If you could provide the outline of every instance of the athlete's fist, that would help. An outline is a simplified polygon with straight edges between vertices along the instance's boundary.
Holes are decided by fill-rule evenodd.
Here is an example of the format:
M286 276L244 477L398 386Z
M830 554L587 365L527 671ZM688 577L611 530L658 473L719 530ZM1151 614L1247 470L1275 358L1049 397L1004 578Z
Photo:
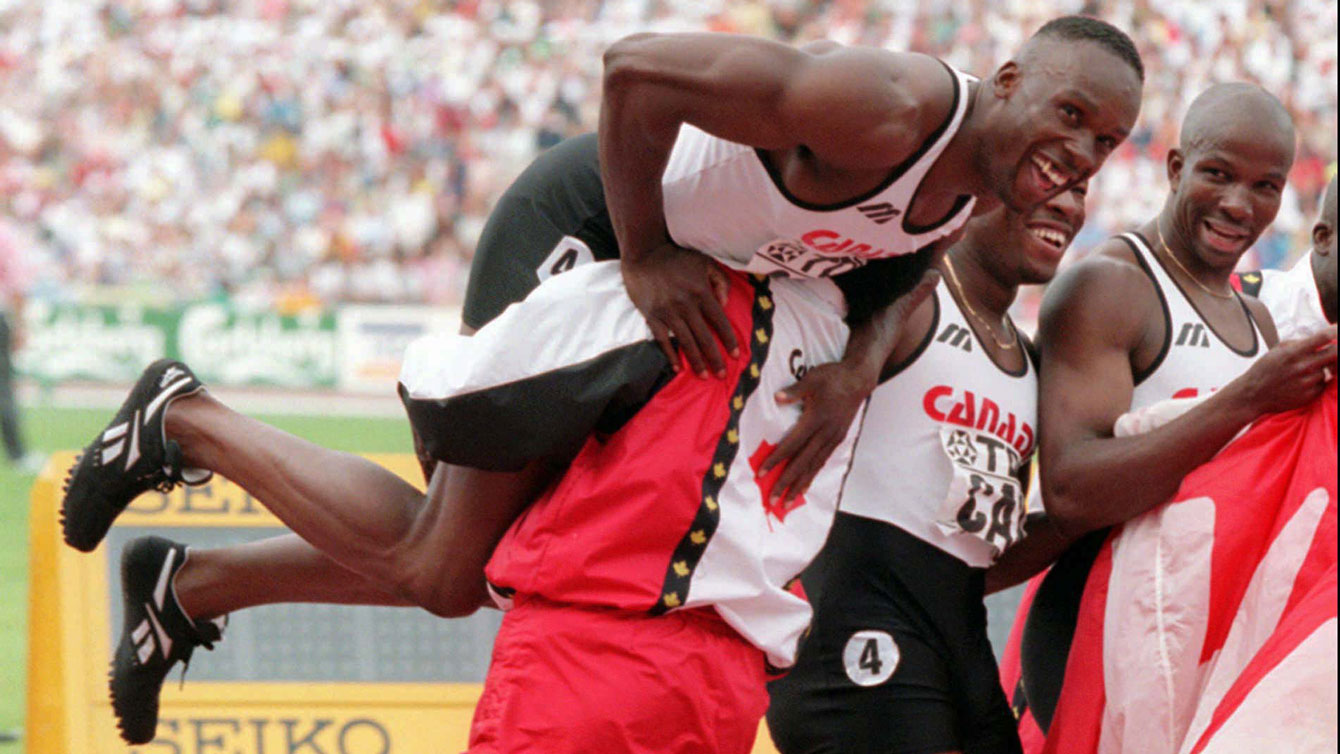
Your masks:
M679 364L674 345L678 344L694 372L705 377L709 369L719 377L725 377L725 364L717 338L733 358L739 356L739 348L733 329L724 309L729 285L724 272L706 255L666 242L633 260L625 257L620 265L629 297L646 318L653 335L676 370Z
M1268 352L1237 380L1249 405L1261 414L1291 410L1306 405L1315 399L1335 376L1337 369L1337 327L1332 325L1326 329L1311 336L1282 342Z

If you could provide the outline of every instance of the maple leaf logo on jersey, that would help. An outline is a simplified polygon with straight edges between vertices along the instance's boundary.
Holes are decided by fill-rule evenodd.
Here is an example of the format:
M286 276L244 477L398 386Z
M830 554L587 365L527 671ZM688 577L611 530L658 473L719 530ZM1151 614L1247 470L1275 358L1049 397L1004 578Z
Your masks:
M775 517L778 523L785 523L785 519L788 514L806 504L805 495L799 495L785 501L772 499L774 488L787 464L782 464L771 469L767 474L760 476L758 472L763 462L777 446L764 441L749 458L750 467L755 473L755 481L759 488L770 530L772 529L770 517Z
M976 448L968 433L963 430L955 430L945 442L945 449L947 454L953 462L963 466L972 466L976 461L978 453Z

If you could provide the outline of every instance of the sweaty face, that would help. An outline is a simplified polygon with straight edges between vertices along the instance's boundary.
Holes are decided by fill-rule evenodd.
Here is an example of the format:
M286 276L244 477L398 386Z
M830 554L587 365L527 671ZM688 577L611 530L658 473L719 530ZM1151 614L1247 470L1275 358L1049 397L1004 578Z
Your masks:
M1005 97L994 130L994 143L988 155L998 196L1007 207L1026 212L1093 175L1129 133L1138 116L1142 88L1137 73L1123 60L1096 43L1088 41L1034 40L1017 63L1006 63L997 74L993 87L998 97Z
M1293 156L1292 134L1282 134L1257 125L1225 123L1218 133L1208 135L1183 152L1179 150L1171 155L1169 165L1173 194L1173 228L1164 230L1175 234L1179 245L1189 250L1205 264L1215 269L1232 268L1276 216Z

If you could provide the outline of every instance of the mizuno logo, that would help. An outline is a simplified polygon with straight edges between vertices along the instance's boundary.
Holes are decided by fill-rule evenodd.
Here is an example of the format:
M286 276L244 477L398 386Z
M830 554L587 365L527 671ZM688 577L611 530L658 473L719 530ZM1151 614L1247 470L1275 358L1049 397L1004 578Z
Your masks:
M972 352L972 337L971 333L968 329L953 323L948 323L942 333L936 338L936 342L947 343L952 346L968 352Z
M1197 323L1184 323L1179 331L1179 335L1175 343L1176 346L1195 346L1208 348L1210 344L1205 325Z
M860 212L877 224L885 224L902 213L890 203L886 202L863 205L856 207Z

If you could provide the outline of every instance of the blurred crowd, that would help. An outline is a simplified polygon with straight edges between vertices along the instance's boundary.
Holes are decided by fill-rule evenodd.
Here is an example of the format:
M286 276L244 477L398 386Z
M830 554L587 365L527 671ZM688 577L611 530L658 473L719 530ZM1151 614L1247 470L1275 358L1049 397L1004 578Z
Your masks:
M1149 68L1140 126L1091 188L1089 222L1078 249L1154 214L1164 194L1163 161L1189 100L1213 81L1247 79L1279 95L1298 122L1302 145L1282 211L1246 266L1280 266L1301 252L1335 147L1337 16L1334 0L830 0L456 0L0 0L0 219L28 250L35 296L88 300L108 290L163 302L227 296L246 305L292 310L344 301L457 304L479 230L496 196L539 150L595 126L602 50L633 31L712 30L761 34L796 43L822 38L932 53L965 70L987 75L1045 20L1077 11L1104 17L1132 33Z

